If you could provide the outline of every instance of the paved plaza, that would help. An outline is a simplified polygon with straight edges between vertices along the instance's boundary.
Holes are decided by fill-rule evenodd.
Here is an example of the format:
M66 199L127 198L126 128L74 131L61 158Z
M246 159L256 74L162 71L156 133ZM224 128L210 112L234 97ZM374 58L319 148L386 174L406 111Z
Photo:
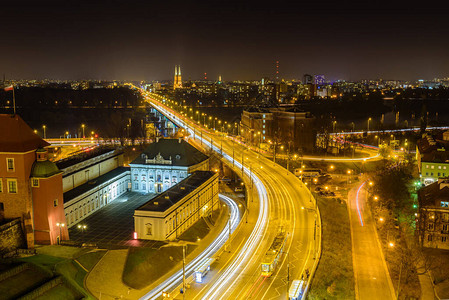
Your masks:
M144 195L133 192L127 192L103 208L76 224L69 229L70 240L79 243L92 243L101 248L107 248L112 249L133 246L157 247L164 243L159 241L133 240L134 226L134 210L155 196L157 194L148 194ZM85 225L87 229L79 229L77 225Z

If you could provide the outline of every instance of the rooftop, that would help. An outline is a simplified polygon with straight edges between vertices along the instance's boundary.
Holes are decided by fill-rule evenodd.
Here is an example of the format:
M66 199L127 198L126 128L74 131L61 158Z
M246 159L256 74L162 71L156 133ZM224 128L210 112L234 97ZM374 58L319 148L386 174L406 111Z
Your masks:
M442 163L443 162L449 162L449 141L441 139L440 140L440 136L433 136L426 134L417 142L417 148L421 155L421 161L428 162Z
M43 140L36 134L34 132L19 115L0 114L0 152L26 152L34 150L43 147L49 146L50 144Z
M129 164L146 164L161 165L190 166L197 164L208 159L208 156L204 154L184 140L182 139L160 139L156 142L151 144L136 158Z
M122 151L113 146L102 146L93 149L89 148L78 151L73 155L64 159L55 162L59 169L64 169L84 161L106 153L111 152L117 150L117 153L121 153Z
M429 185L422 188L418 191L419 202L421 207L440 207L440 201L449 201L449 178L444 178L446 179L441 179Z
M87 182L73 189L68 191L63 194L64 202L65 203L73 199L102 184L130 170L130 168L128 167L119 167L105 174Z
M209 171L195 171L188 177L169 189L155 197L143 205L136 209L137 210L149 211L164 212L165 211L196 189L208 180L214 176L218 176L215 172Z

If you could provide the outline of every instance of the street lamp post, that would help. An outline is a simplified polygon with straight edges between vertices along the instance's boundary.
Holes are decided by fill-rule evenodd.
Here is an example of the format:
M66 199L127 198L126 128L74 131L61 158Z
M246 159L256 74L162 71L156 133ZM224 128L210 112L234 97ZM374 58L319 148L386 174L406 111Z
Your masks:
M57 224L55 225L59 227L59 244L61 243L62 239L62 231L61 227L62 228L66 225L63 223L58 223L60 222L56 223Z
M369 131L370 130L369 125L370 127L370 122L372 119L370 118L372 117L368 118L367 125L367 131Z
M43 131L44 139L46 139L46 125L43 125Z
M81 125L83 134L83 140L85 137L85 125L83 124Z

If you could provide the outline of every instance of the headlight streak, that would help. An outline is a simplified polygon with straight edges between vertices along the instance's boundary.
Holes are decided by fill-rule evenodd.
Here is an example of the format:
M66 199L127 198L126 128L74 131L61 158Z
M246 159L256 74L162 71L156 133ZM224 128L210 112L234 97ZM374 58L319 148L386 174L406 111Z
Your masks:
M226 226L215 240L198 256L186 265L186 277L192 275L194 270L196 269L205 258L210 257L216 253L223 245L227 241L229 233L228 227ZM183 278L182 269L173 275L158 286L139 299L156 299L160 297L163 291L172 290L177 286L182 283L182 276ZM233 200L226 196L219 194L220 198L230 207L231 213L231 231L233 232L237 226L240 221L239 209L237 205Z
M269 204L266 190L259 178L246 167L243 167L244 171L248 177L251 175L254 185L258 191L260 204L259 209L259 216L255 226L244 246L230 265L226 268L208 291L204 297L206 299L216 299L221 290L232 278L231 274L241 268L256 249L266 232L268 220ZM185 123L163 107L152 101L151 104L158 110L165 113L165 115L170 116L171 121L177 125L186 129L189 133L193 134L194 132L187 123ZM207 134L203 134L202 142L211 148L209 137L208 140L203 139L209 135ZM232 162L232 157L224 152L223 157ZM238 168L242 168L242 164L235 160L234 163ZM220 150L216 145L212 145L215 151L219 152ZM162 292L161 288L158 295ZM145 300L149 298L141 298ZM245 268L249 265L247 264Z

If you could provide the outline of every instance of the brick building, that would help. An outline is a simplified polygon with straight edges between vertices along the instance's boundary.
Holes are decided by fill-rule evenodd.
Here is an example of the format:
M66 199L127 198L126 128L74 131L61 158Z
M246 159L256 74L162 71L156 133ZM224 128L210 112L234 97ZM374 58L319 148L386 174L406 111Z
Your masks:
M289 148L290 153L300 150L307 152L311 152L314 150L316 138L315 119L309 112L305 112L300 110L295 107L279 107L277 108L253 108L243 111L241 121L241 134L248 143L258 146L260 144L282 144Z
M418 191L419 205L419 212L417 226L417 235L420 242L424 247L438 248L443 249L449 249L449 179L440 179L436 182L422 188Z
M35 240L47 243L54 243L59 239L60 233L68 236L67 229L58 227L57 224L64 221L64 212L62 202L62 183L58 189L58 182L62 182L62 176L57 167L47 159L47 152L43 148L50 145L33 132L33 130L17 115L0 114L0 162L0 222L16 219L20 219L26 238L28 248L34 247Z

